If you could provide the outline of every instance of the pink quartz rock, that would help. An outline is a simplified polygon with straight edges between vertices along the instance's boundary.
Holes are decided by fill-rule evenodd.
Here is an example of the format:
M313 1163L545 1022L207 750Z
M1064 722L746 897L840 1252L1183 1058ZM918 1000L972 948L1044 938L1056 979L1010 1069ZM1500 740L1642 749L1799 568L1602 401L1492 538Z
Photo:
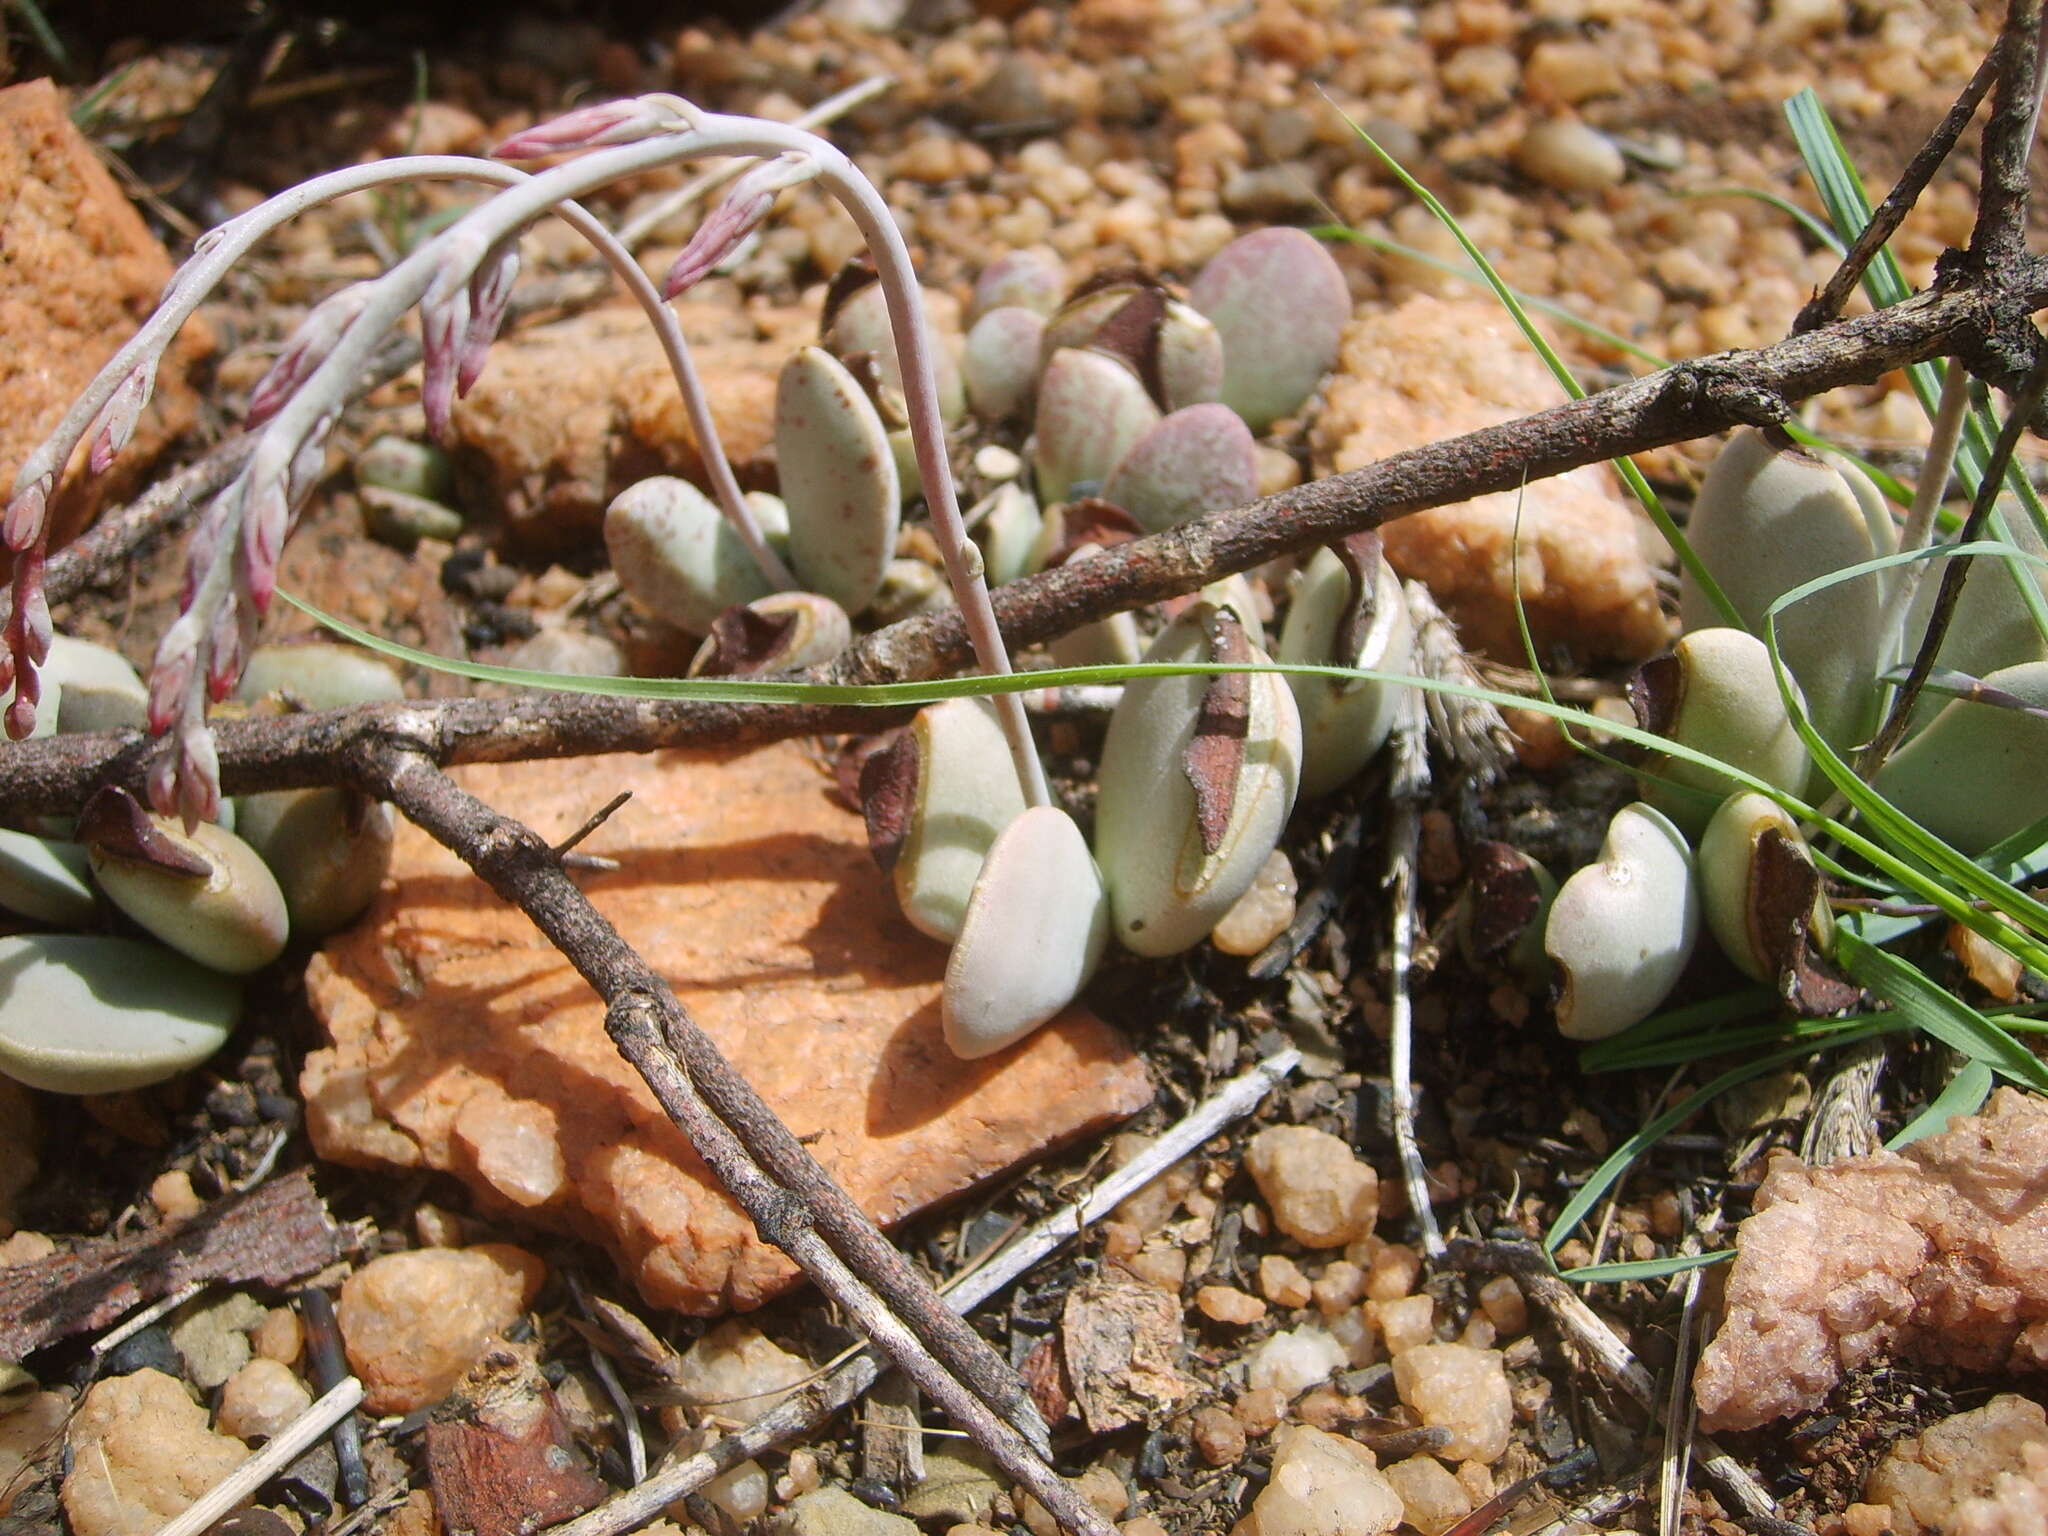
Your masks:
M1076 1008L1013 1048L971 1063L956 1059L942 1041L939 997L947 951L909 926L869 853L862 819L829 799L830 777L794 741L728 760L677 752L461 769L463 786L554 839L565 836L621 788L635 798L581 846L620 861L618 872L579 877L594 903L668 980L697 1021L857 1201L888 1226L1067 1140L1106 1128L1149 1102L1152 1085L1121 1035ZM483 1207L606 1244L651 1304L702 1314L755 1306L790 1286L797 1273L723 1192L606 1037L599 1000L535 930L425 834L401 825L386 890L364 920L310 963L307 994L333 1044L310 1055L302 1078L310 1130L321 1156L359 1166L450 1170L466 1181Z
M1980 1115L1952 1120L1949 1130L1906 1147L1811 1169L1787 1154L1776 1157L1740 1230L1720 1329L1702 1356L1694 1382L1702 1426L1710 1431L1751 1428L1819 1405L1847 1369L1894 1350L1932 1362L1978 1371L2039 1371L2048 1366L2048 1221L2043 1218L2041 1190L2048 1185L2048 1101L2001 1088Z
M490 1343L518 1320L544 1280L545 1264L533 1254L507 1244L482 1244L468 1249L426 1248L385 1255L371 1261L343 1283L336 1311L350 1365L365 1385L365 1406L375 1414L406 1413L440 1402L482 1357Z
M1670 634L1654 589L1655 560L1666 558L1654 530L1602 464L1529 484L1521 495L1508 491L1395 519L1380 530L1387 559L1401 576L1423 580L1454 621L1465 644L1517 665L1524 659L1513 607L1518 564L1521 596L1539 654L1561 645L1582 658L1638 660L1666 648ZM1565 394L1492 300L1416 298L1393 310L1364 313L1348 327L1311 441L1317 475L1352 470L1404 450L1514 419L1561 402Z

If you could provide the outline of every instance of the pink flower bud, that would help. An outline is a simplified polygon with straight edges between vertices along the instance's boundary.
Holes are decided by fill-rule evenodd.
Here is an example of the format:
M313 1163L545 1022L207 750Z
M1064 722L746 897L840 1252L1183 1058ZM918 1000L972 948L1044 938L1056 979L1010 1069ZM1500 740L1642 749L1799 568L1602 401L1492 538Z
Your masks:
M190 625L181 619L164 635L149 675L147 725L152 735L162 735L184 711L197 661L195 638Z
M267 611L275 589L277 568L290 517L290 504L283 481L273 477L248 489L245 500L242 533L242 584L258 615Z
M231 695L240 678L256 635L260 612L256 603L238 599L225 604L215 615L210 636L206 685L209 701L217 703Z
M494 248L471 279L469 294L470 318L460 346L455 386L458 396L466 397L483 372L490 347L502 325L521 265L516 237L508 237Z
M819 167L807 156L788 152L761 163L741 176L718 208L698 227L671 267L663 287L664 296L672 299L715 270L766 217L780 192L816 177Z
M45 474L23 486L13 497L6 510L4 523L0 523L0 536L10 550L20 551L37 542L42 535L48 497L53 488L54 476Z
M89 466L94 474L103 474L130 440L153 390L155 365L152 359L140 364L124 376L87 431L93 437Z
M452 411L461 349L470 323L470 296L466 284L445 285L439 278L421 302L422 366L421 403L429 433L437 441L445 437Z
M357 284L341 290L317 304L305 317L272 367L252 390L246 417L246 425L256 426L272 417L322 363L370 299L370 284Z
M580 108L512 135L491 150L492 157L504 160L523 160L606 145L633 142L659 133L688 130L701 115L691 104L671 95L656 94L632 98L625 98Z
M177 747L176 807L188 836L199 823L217 819L221 802L218 756L211 733L203 720L187 722L178 732Z

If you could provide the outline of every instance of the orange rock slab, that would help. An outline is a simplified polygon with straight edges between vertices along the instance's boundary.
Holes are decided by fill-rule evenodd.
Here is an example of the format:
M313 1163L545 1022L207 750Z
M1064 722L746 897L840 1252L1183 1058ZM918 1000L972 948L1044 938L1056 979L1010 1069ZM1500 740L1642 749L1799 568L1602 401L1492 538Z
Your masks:
M634 797L580 847L620 862L617 871L577 877L593 902L674 988L683 1005L849 1193L885 1227L996 1176L1025 1159L1135 1113L1153 1094L1145 1069L1119 1033L1079 1008L1002 1054L972 1064L954 1059L942 1040L938 1003L946 952L908 926L867 852L861 819L828 799L829 776L801 744L782 743L731 760L678 752L476 767L457 773L468 790L557 841L623 788ZM309 1056L302 1078L311 1135L322 1157L359 1166L448 1170L465 1180L483 1207L604 1243L651 1303L701 1315L756 1306L791 1285L797 1273L726 1196L605 1035L599 999L526 920L423 832L402 823L390 882L368 916L312 960L307 995L332 1044Z

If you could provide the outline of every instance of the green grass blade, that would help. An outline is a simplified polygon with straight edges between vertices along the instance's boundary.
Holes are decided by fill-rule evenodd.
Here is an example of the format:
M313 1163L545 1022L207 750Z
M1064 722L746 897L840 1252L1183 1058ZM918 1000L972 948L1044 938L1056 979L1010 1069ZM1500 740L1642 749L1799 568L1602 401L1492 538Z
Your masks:
M1637 1065L1634 1056L1645 1049L1672 1040L1692 1040L1721 1027L1776 1011L1778 1000L1769 987L1746 986L1717 997L1653 1015L1622 1032L1584 1047L1578 1056L1582 1071L1599 1072L1618 1070Z
M1614 1150L1565 1205L1544 1238L1545 1251L1554 1252L1636 1161L1659 1140L1721 1094L1792 1061L1812 1055L1817 1048L1812 1042L1802 1042L1730 1069L1651 1120ZM1831 1047L1847 1045L1886 1031L1876 1025L1842 1032L1827 1043Z
M1838 259L1846 255L1847 247L1834 229L1806 209L1767 189L1741 186L1676 190L1675 195L1684 199L1747 198L1764 204L1782 213L1799 225L1818 242L1831 251Z
M1938 1134L1946 1130L1951 1119L1976 1113L1987 1099L1995 1081L1995 1075L1989 1066L1979 1060L1969 1060L1957 1073L1939 1095L1886 1144L1888 1150L1896 1151L1930 1134Z
M1916 1028L2008 1079L2041 1092L2048 1092L2048 1067L2026 1045L1899 957L1870 945L1852 932L1838 932L1836 957L1850 977L1891 1006Z
M1690 1255L1676 1255L1650 1260L1620 1262L1586 1266L1558 1272L1561 1278L1574 1283L1587 1284L1651 1280L1688 1272L1731 1260L1737 1251L1731 1248Z

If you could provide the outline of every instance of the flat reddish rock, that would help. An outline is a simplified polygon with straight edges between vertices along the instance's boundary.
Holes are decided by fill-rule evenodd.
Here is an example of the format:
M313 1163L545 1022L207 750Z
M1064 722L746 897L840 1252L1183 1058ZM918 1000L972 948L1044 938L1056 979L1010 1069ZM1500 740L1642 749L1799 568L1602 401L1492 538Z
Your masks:
M803 746L789 742L726 761L682 752L482 767L458 774L469 790L558 840L622 788L635 797L581 847L621 861L617 872L579 877L590 898L671 984L698 1022L855 1199L885 1227L997 1175L1024 1159L1135 1113L1153 1093L1143 1066L1119 1033L1078 1008L1005 1053L969 1064L953 1058L942 1041L938 1001L946 951L908 926L868 854L861 819L827 799L828 775ZM354 1165L447 1169L464 1178L483 1206L605 1243L651 1303L700 1314L757 1305L790 1285L796 1272L722 1192L606 1037L596 996L529 924L423 833L401 824L391 881L369 916L311 962L307 994L333 1045L309 1056L302 1080L312 1137L322 1156Z
M169 258L68 116L68 103L46 78L0 89L0 254L0 389L0 501L4 501L22 463L101 367L153 309L173 267ZM108 499L129 495L156 452L196 419L196 398L186 382L186 369L212 345L203 323L194 321L172 346L131 445L107 476L86 477L82 450L60 482L51 507L58 542L79 531Z

